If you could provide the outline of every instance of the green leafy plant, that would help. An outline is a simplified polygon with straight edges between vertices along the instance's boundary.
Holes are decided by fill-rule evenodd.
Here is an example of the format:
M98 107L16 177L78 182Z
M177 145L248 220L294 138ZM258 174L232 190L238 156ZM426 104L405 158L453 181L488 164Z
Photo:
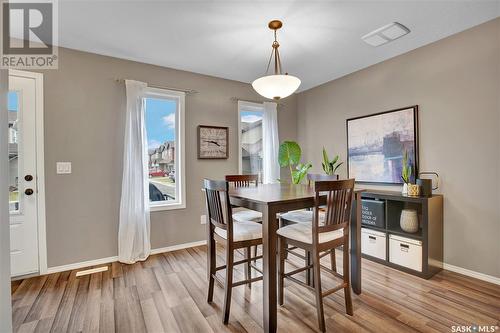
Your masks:
M312 167L312 163L304 163L306 164L299 163L292 172L292 180L293 184L300 184L304 178L307 174L308 170Z
M322 152L323 156L323 160L322 165L324 172L328 175L334 175L337 170L337 169L344 163L339 161L339 155L337 155L331 160L330 161L327 153L324 147Z
M410 181L412 173L412 165L408 163L408 153L405 149L403 156L402 163L402 170L401 177L404 183L410 183Z
M308 171L312 167L312 163L300 163L301 157L301 149L298 143L291 141L285 141L280 145L279 150L278 159L279 163L282 168L289 167L291 179L293 184L300 184L304 178Z

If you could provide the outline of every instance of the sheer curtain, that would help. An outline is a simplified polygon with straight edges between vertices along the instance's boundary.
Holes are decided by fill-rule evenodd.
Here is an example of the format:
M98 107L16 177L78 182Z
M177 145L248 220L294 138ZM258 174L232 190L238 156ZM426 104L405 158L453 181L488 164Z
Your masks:
M279 139L278 131L277 108L277 104L272 102L264 102L263 104L264 108L262 126L263 126L263 184L277 183L280 176L280 167L278 161Z
M131 264L145 259L149 256L151 248L150 239L149 184L147 168L147 139L144 114L145 110L143 96L147 86L145 83L126 79L126 119L124 143L123 173L119 223L118 256L120 262Z

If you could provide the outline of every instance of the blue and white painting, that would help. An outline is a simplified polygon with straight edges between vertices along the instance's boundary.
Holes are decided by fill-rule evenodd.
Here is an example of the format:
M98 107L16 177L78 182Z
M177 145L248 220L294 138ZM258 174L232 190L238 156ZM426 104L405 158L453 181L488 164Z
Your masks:
M404 182L401 178L402 162L404 151L408 152L408 162L412 167L412 180L414 180L417 162L417 135L416 130L417 106L409 108L347 120L348 148L348 170L350 178L355 178L357 182L400 184Z

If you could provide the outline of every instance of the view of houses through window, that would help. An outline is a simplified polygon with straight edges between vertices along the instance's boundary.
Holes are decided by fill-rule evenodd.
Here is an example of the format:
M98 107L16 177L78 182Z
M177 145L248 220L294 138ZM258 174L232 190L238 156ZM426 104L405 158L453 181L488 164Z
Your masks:
M145 98L145 111L148 149L149 185L149 194L150 202L162 202L160 201L174 202L177 200L176 171L176 140L177 102L174 100L154 98Z
M262 140L263 136L262 131L262 125L263 109L262 105L254 103L240 103L240 147L241 151L240 156L241 174L258 174L261 182L262 180L262 163L263 151Z

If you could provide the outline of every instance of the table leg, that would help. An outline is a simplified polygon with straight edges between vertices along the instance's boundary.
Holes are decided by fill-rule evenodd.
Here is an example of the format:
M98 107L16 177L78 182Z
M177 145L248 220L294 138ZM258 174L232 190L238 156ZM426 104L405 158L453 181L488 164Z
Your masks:
M361 293L361 226L361 192L357 192L359 193L355 193L355 218L351 220L350 231L350 243L351 247L350 252L351 268L351 283L354 293L359 294Z
M264 294L263 301L263 318L264 332L276 332L277 328L277 278L276 245L276 233L277 229L276 214L268 205L262 210L263 216L262 226L263 234L263 270L264 274L263 279L263 290Z

